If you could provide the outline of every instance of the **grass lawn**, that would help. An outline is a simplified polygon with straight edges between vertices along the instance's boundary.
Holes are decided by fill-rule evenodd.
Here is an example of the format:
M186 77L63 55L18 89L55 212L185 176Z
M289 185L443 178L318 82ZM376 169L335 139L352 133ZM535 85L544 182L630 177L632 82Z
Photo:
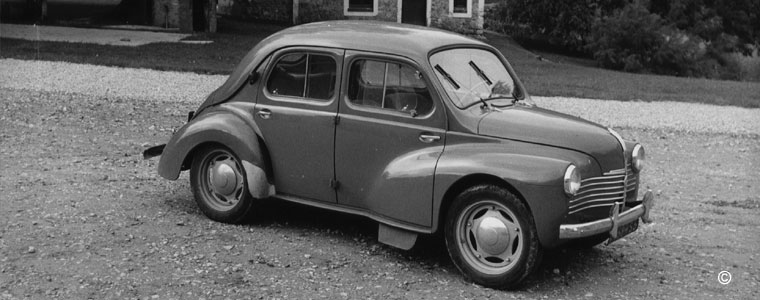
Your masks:
M760 82L739 82L627 73L591 67L586 63L575 62L571 59L561 59L555 56L549 61L537 59L535 54L531 53L509 39L496 35L487 35L487 42L500 49L513 65L531 94L541 96L562 96L601 99L690 102L760 108ZM211 44L160 43L134 47L107 46L87 44L0 39L0 57L33 60L47 60L138 68L147 68L163 70L186 71L207 74L229 74L242 57L260 40L283 27L272 25L248 24L230 24L220 23L220 30L225 33L195 35L189 39L198 40L213 40Z

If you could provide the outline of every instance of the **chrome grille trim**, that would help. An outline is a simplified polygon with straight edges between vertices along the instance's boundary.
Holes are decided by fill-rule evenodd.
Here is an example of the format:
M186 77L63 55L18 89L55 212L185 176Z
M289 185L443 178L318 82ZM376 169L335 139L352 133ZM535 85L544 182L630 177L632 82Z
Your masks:
M615 203L607 203L609 204L604 204L594 205L582 208L575 210L570 211L569 214L573 214L583 210L592 208L601 207L608 207Z
M585 200L589 198L603 196L608 196L617 195L621 194L620 187L613 187L618 190L617 191L604 193L597 193L585 196L580 198L574 199L570 201L571 206L573 206L572 204L576 203L580 201ZM586 201L589 202L593 202L591 201Z
M582 188L585 187L592 187L604 185L622 184L625 181L621 180L617 180L613 181L605 181L587 184L581 183L582 184ZM587 192L589 191L587 190L585 190L581 192L579 191L576 195L576 196L582 193Z
M607 172L602 176L590 178L582 180L580 189L576 195L569 201L569 214L573 214L587 209L610 206L616 203L624 202L629 194L637 189L638 185L638 174L634 173L630 164L626 164L626 168L614 170Z

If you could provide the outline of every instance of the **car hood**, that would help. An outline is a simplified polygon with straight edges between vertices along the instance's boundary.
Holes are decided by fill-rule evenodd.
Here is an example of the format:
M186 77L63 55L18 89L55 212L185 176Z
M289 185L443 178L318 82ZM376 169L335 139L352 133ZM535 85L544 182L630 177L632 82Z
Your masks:
M536 107L515 106L504 110L489 112L482 117L478 126L478 134L483 135L559 147L579 151L591 156L599 163L602 172L624 168L624 160L622 147L616 138L604 126L576 117Z

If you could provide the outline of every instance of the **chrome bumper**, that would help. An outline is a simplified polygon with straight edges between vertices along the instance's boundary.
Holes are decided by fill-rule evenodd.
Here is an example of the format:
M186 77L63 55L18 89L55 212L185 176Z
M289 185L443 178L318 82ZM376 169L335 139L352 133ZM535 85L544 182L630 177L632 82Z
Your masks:
M597 235L604 233L609 233L612 239L616 239L619 226L625 225L635 221L639 218L645 223L650 223L649 213L654 205L654 197L651 190L646 192L643 198L642 203L621 213L619 211L619 206L615 205L610 217L591 222L578 224L565 224L560 226L559 239L573 239Z

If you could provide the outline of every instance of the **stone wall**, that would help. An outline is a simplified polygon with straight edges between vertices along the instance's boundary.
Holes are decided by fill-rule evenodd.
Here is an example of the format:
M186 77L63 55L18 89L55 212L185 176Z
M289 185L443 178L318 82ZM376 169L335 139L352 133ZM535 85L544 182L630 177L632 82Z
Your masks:
M293 0L233 0L230 7L222 8L232 17L244 20L267 21L265 22L284 23L291 24L293 20ZM228 3L231 1L225 1Z
M167 28L179 28L179 0L154 0L153 15L153 20L152 25Z
M483 27L484 19L481 13L480 0L471 0L471 17L455 17L450 13L449 0L432 0L431 4L430 21L430 26L436 27L465 34L481 35L483 32Z
M378 0L378 7L377 14L373 16L346 16L344 12L344 0L299 0L298 15L297 23L305 23L329 20L339 20L343 19L362 20L377 20L395 22L398 20L398 0Z

